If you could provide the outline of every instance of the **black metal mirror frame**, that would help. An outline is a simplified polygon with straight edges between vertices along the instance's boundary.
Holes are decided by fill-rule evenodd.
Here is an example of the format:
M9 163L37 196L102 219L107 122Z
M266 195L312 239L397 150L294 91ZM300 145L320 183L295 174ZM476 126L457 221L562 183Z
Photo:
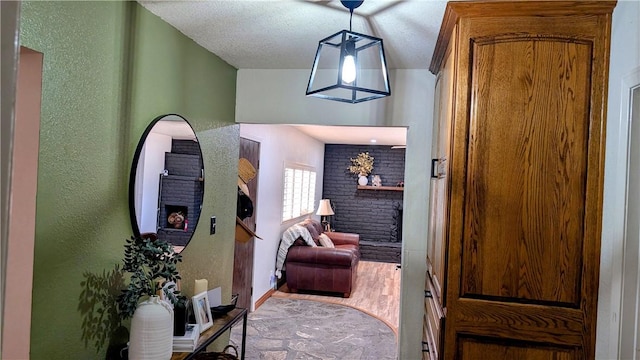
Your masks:
M131 170L129 180L129 204L130 218L133 234L138 237L141 236L135 205L136 199L136 182L138 165L140 160L140 156L143 150L149 135L158 122L172 118L184 121L191 129L198 145L199 155L202 172L201 174L202 188L202 197L200 200L200 207L197 218L192 223L188 223L188 227L192 229L191 235L184 246L186 246L191 240L201 217L201 208L204 197L204 167L202 153L200 145L197 140L197 136L190 123L183 117L177 114L166 114L156 117L147 127L141 137L136 149L131 167ZM156 224L156 228L160 225Z

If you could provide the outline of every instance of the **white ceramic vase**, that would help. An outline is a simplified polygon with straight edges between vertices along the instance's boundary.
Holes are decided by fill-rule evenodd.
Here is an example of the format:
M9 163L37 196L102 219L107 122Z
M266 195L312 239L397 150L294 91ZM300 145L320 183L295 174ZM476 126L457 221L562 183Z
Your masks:
M366 176L362 175L360 175L358 179L358 184L362 186L366 186L368 183L368 178Z
M162 300L157 296L151 296L149 299L139 303L135 311L131 322L129 352L129 359L134 360L159 360L170 359L172 355L173 342L173 311L170 304Z

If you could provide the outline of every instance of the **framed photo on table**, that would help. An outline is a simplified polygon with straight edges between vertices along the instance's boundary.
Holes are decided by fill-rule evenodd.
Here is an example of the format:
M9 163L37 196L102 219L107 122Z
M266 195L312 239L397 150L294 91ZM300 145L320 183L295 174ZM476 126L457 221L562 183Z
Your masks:
M192 304L196 321L200 329L200 333L202 333L213 325L213 320L209 303L207 292L206 291L198 294L192 297Z

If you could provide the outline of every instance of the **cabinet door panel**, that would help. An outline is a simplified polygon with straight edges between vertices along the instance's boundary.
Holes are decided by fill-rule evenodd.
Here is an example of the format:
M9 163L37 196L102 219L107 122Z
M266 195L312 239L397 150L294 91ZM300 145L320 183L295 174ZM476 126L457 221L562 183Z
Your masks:
M448 205L450 196L449 192L451 144L451 136L453 120L454 73L455 44L455 40L450 43L448 51L447 62L438 78L436 85L436 93L437 101L435 105L433 133L436 137L432 151L432 156L437 160L437 164L432 164L438 168L435 172L441 174L436 178L431 180L431 212L429 229L430 233L430 243L428 249L427 265L433 281L434 293L441 301L442 305L446 307L446 263L448 243Z
M431 292L431 296L425 297L425 328L427 329L429 337L429 352L432 359L439 359L442 348L442 344L444 339L444 322L445 324L444 312L440 302L440 299L434 292L433 284L428 275L426 288Z
M534 301L574 307L579 306L582 257L589 126L588 100L590 81L591 45L559 40L515 40L473 45L472 96L476 99L470 119L470 129L463 251L462 296L485 297L500 297L504 301Z
M535 343L529 343L525 342L505 344L498 342L494 342L490 339L483 338L461 337L459 344L459 348L460 360L509 360L516 359L539 360L569 360L580 359L575 348L566 348L554 346L547 346Z
M447 207L445 307L446 320L443 357L449 359L588 359L595 357L595 344L603 186L605 109L611 13L616 2L604 1L537 1L453 2L447 5L442 29L458 31L451 36L458 43L454 64L453 109ZM441 63L432 63L440 71L446 68L448 59L440 53ZM449 35L441 33L441 41L449 41Z

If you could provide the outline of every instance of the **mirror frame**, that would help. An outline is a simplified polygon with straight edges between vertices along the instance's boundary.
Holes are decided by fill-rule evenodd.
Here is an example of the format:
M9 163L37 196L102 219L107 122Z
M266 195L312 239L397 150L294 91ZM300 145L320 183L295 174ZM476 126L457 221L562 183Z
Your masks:
M136 185L137 170L140 160L140 156L144 147L148 137L157 123L168 117L176 118L176 120L183 120L191 129L195 138L198 143L200 161L202 165L202 199L200 203L200 210L202 210L202 204L204 201L204 164L202 152L202 149L195 131L189 121L182 116L174 113L160 115L154 118L146 128L141 136L135 151L131 167L129 179L129 212L132 229L135 237L140 237L141 235L135 208L136 194L135 195ZM188 226L193 229L191 235L184 246L185 248L192 239L202 215L201 211L197 219L192 224L190 221Z

